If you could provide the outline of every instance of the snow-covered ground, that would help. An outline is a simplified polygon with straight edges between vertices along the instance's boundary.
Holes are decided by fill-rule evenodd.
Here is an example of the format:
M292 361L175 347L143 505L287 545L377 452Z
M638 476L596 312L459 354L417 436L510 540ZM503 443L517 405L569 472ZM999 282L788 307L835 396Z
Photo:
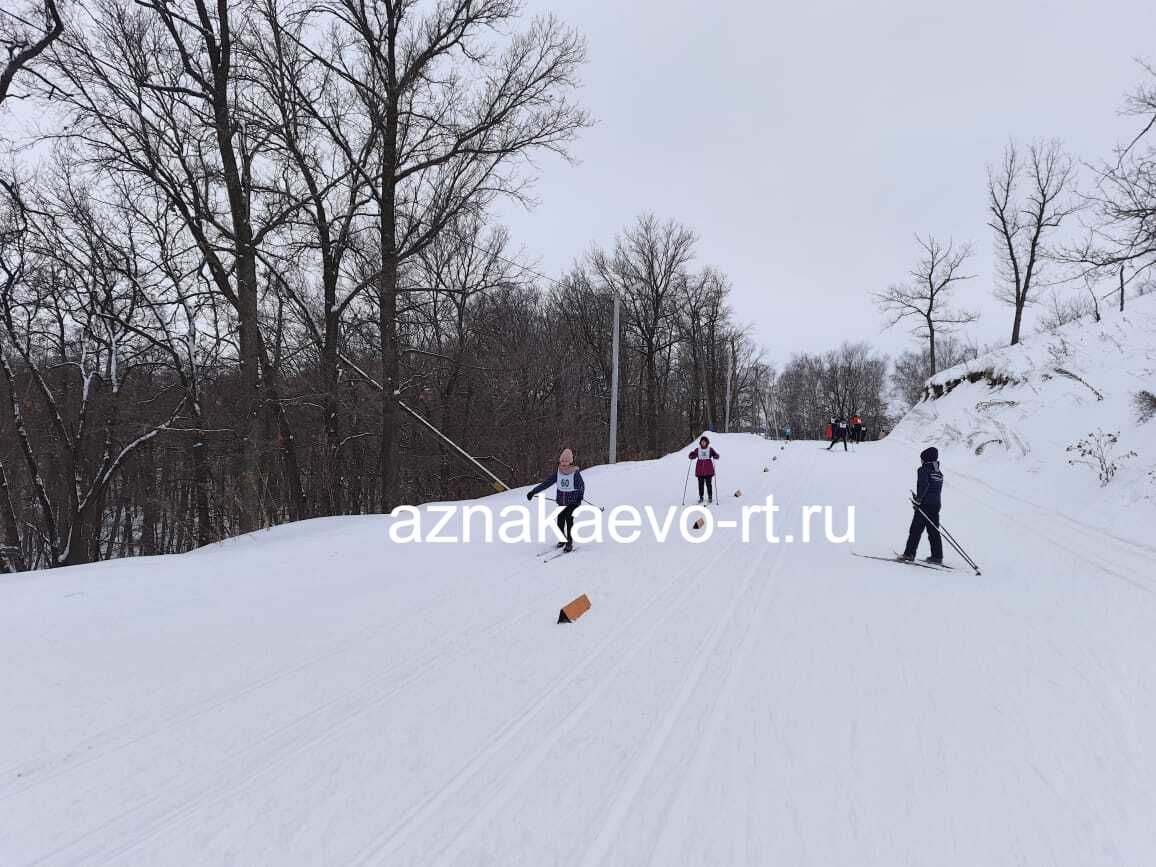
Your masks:
M0 580L0 864L258 865L599 864L937 865L1143 865L1156 863L1156 560L1151 536L1061 514L1026 485L1031 466L1058 486L1083 484L1120 517L1151 504L1141 497L1118 498L1047 452L1069 441L1068 431L1043 441L1018 391L1011 424L1032 450L998 458L925 436L910 419L887 441L844 453L810 441L783 446L746 435L718 436L723 520L773 492L781 509L777 531L800 539L800 507L810 504L856 508L856 551L890 555L904 540L919 448L934 441L944 446L944 523L983 566L982 577L862 559L845 545L742 543L739 533L720 530L712 541L589 545L549 563L536 559L541 544L393 545L385 518L326 519L260 533L185 556L115 562ZM599 504L678 505L688 462L683 452L654 461L585 470L588 495ZM980 401L980 385L964 385L934 406L939 419ZM558 608L582 592L594 605L576 624L556 625ZM524 503L524 491L487 497L492 505Z

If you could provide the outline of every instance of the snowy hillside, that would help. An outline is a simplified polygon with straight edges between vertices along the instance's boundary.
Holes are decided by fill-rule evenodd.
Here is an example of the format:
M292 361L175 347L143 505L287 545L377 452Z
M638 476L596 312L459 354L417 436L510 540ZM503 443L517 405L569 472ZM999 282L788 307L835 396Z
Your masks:
M0 590L0 864L13 865L805 864L846 867L1147 864L1156 848L1156 551L1015 501L1002 492L1004 465L969 460L967 476L952 468L964 446L949 451L943 520L984 568L982 577L854 557L845 545L800 542L801 506L817 504L857 508L856 550L888 555L905 537L916 459L901 439L830 453L814 441L781 445L736 434L716 437L725 521L772 492L781 508L778 545L719 531L713 540L591 544L544 564L537 544L393 545L387 518L331 519L282 528L183 556L125 561L2 579ZM585 470L588 496L600 504L678 505L687 469L685 453L660 460ZM1042 473L1077 479L1076 468L1045 463L1022 415L1018 425ZM585 592L593 607L574 624L557 625L559 607ZM525 503L523 490L480 501L497 507ZM962 406L963 389L935 407Z
M929 384L929 397L915 407L890 436L911 445L924 441L939 444L946 465L996 486L1005 494L1005 508L1013 517L1026 500L1079 521L1116 532L1135 540L1153 540L1156 523L1156 418L1143 422L1133 400L1140 391L1156 393L1156 294L1132 300L1124 315L1110 310L1101 323L1074 322L1052 335L1034 335L1024 342L939 373ZM1067 463L1079 455L1067 447L1098 433L1119 434L1117 443L1107 445L1108 460L1119 467L1113 481L1102 486L1098 467Z

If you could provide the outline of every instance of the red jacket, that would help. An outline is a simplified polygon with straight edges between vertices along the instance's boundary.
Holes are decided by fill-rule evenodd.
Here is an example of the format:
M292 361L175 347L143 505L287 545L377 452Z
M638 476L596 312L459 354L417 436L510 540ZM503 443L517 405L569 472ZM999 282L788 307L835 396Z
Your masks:
M712 459L717 459L721 456L711 447L708 449L709 453L709 458L704 458L699 455L700 449L696 447L687 455L691 459L697 459L695 470L696 477L713 477L715 473L714 467Z

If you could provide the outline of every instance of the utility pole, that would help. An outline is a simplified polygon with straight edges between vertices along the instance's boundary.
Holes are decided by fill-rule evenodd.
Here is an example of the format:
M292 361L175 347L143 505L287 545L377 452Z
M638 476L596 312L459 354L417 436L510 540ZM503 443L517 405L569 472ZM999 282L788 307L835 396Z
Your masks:
M618 416L619 366L620 299L619 295L616 290L614 296L612 350L612 372L608 461L611 465L616 463L616 455Z
M726 388L724 432L729 433L731 406L731 398L732 378L734 363L734 350L733 345L730 348L730 353L728 365Z

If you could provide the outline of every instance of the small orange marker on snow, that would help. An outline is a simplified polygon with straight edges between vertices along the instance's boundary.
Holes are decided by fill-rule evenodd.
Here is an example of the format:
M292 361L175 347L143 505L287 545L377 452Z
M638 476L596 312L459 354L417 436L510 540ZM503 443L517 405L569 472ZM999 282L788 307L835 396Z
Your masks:
M582 594L562 608L560 611L557 623L571 623L575 621L590 609L591 605L590 601L586 595Z

